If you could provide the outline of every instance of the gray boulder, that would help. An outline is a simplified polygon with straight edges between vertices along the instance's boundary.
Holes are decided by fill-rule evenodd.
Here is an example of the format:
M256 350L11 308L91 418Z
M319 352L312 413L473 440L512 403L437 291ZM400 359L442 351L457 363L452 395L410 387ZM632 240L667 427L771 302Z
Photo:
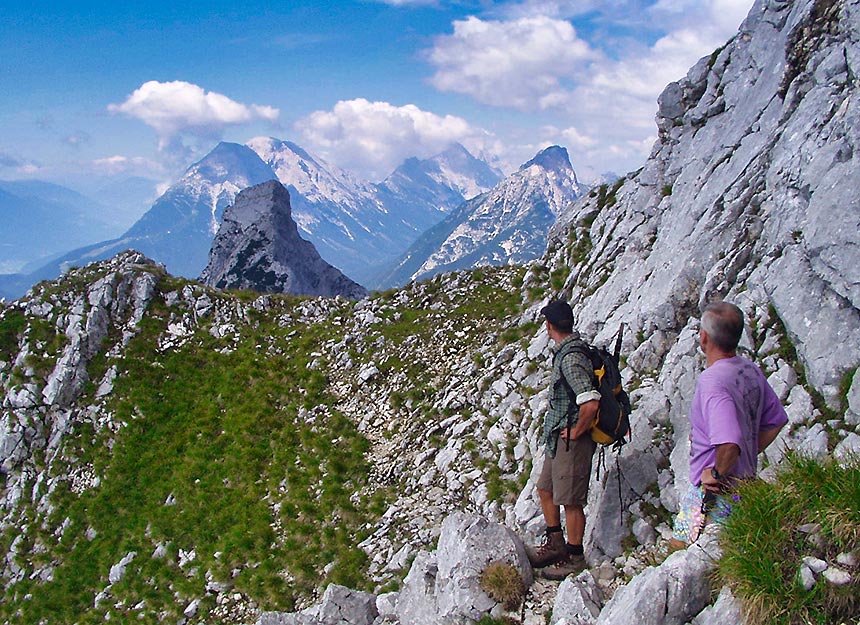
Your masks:
M376 603L376 596L370 593L353 590L342 586L332 584L328 586L323 596L322 603L319 609L318 618L323 625L371 625L378 614Z
M433 553L422 552L417 556L400 592L396 612L401 625L459 625L478 620L486 613L500 610L500 604L481 589L480 575L492 562L503 562L517 568L527 588L534 580L522 541L510 529L481 517L456 511L443 522L437 550Z
M744 621L740 605L728 587L723 587L716 602L711 606L702 611L697 617L693 619L692 625L744 625Z
M331 584L326 588L320 604L297 613L270 612L263 612L257 622L257 625L372 625L378 614L376 606L376 595L351 589L339 585Z
M586 570L581 573L575 578L569 578L563 581L559 587L551 616L550 625L592 625L599 615L602 607L602 598L596 580L590 571Z

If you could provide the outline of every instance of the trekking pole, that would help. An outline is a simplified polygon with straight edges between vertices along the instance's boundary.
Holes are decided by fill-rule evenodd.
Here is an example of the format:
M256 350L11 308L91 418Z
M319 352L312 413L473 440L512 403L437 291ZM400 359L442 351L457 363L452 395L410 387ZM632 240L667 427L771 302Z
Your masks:
M613 356L616 364L620 364L620 356L621 346L624 329L624 325L623 321L620 325L616 340Z

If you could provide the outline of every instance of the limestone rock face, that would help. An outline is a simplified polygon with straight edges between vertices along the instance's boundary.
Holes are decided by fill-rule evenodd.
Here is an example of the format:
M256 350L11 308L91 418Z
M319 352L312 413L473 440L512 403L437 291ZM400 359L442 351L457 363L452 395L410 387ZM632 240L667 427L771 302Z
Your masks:
M710 596L709 575L719 557L719 551L716 534L712 527L700 537L695 547L674 553L659 566L648 568L615 593L595 621L595 625L613 625L621 623L635 623L643 625L683 625L699 614L707 604Z
M608 197L595 193L561 217L551 233L560 247L571 229L590 240L593 252L569 280L572 298L580 303L577 315L587 334L611 334L623 320L648 336L660 330L675 336L705 301L736 295L756 284L792 338L809 380L833 403L841 374L855 364L860 345L860 278L856 269L860 260L860 191L854 182L860 174L860 157L853 149L860 139L860 91L854 78L860 58L860 19L856 5L848 2L826 3L828 10L817 10L814 0L787 2L758 0L737 35L726 46L698 62L683 79L668 86L660 97L657 118L659 137L643 169L632 174Z
M340 296L357 299L366 296L366 290L323 260L311 243L301 238L291 213L289 193L279 181L268 181L239 192L234 203L225 210L223 220L210 252L209 263L201 275L201 281L216 288L249 289L262 292L325 296Z
M571 272L559 294L573 304L578 330L598 345L608 345L623 322L627 328L622 352L630 355L625 376L641 385L633 418L634 441L623 454L651 484L655 475L661 504L674 513L679 490L688 485L688 414L696 379L705 364L697 354L700 309L709 301L724 298L741 306L748 325L741 345L773 378L791 416L791 425L767 454L776 463L786 447L822 454L839 445L847 433L837 433L837 440L814 421L821 414L820 395L830 409L845 412L845 424L856 425L857 376L844 396L845 382L860 360L860 247L857 234L860 230L860 157L854 149L860 139L860 90L854 77L860 68L860 12L854 2L757 1L734 39L695 65L684 78L668 86L660 96L657 116L658 138L644 167L609 187L595 189L562 214L551 231L545 264L554 272L566 266ZM620 554L619 534L607 533L607 515L618 514L618 493L613 505L607 493L613 487L611 474L606 482L593 485L588 537L594 559ZM645 493L642 484L622 481L623 509Z

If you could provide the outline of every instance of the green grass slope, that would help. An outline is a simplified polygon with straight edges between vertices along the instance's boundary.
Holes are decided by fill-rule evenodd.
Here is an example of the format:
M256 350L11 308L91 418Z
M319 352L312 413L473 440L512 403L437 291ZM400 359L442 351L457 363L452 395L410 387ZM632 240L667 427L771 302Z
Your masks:
M191 613L190 622L222 623L253 622L259 610L292 610L307 604L330 582L372 591L367 574L368 557L359 546L387 507L387 499L395 483L375 484L369 441L339 409L331 378L342 374L328 358L333 344L349 344L349 356L360 364L381 356L377 340L383 338L391 355L380 361L381 377L396 377L401 391L390 396L391 405L432 404L432 363L420 367L425 342L438 331L437 302L456 323L496 323L521 311L521 296L497 278L500 271L522 276L522 270L477 271L464 278L476 299L447 307L449 294L441 284L421 289L421 298L396 297L395 291L374 298L385 314L364 340L344 336L355 302L220 292L173 278L151 265L140 269L156 276L155 292L133 338L122 348L124 327L111 325L101 350L87 365L88 384L67 414L71 425L55 449L34 443L34 453L19 468L22 494L0 531L0 552L11 554L0 587L0 623L173 623ZM0 374L5 387L42 389L68 340L61 328L76 303L87 299L92 283L107 273L96 265L39 286L27 305L0 309ZM48 430L59 409L48 407L25 412ZM112 393L99 394L99 384L111 370L116 372ZM22 344L31 352L24 363L15 361ZM193 308L201 296L211 305L206 312ZM44 302L52 312L34 314Z

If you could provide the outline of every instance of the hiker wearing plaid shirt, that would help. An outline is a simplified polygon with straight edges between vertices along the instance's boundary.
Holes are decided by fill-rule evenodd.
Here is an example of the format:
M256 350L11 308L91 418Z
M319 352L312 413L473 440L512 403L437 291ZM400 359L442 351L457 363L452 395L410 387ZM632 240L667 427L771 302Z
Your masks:
M532 567L543 568L542 575L548 579L560 580L585 568L583 545L585 518L583 509L586 504L593 455L596 445L588 432L599 407L600 394L593 386L593 370L589 358L580 350L574 349L577 343L582 344L579 334L573 330L573 313L571 307L564 301L553 301L542 309L549 335L557 344L553 365L551 397L545 419L543 440L546 446L543 468L536 485L547 529L545 542L537 548L526 548ZM567 542L561 525L560 506L564 506ZM567 383L573 394L568 393L563 381Z

